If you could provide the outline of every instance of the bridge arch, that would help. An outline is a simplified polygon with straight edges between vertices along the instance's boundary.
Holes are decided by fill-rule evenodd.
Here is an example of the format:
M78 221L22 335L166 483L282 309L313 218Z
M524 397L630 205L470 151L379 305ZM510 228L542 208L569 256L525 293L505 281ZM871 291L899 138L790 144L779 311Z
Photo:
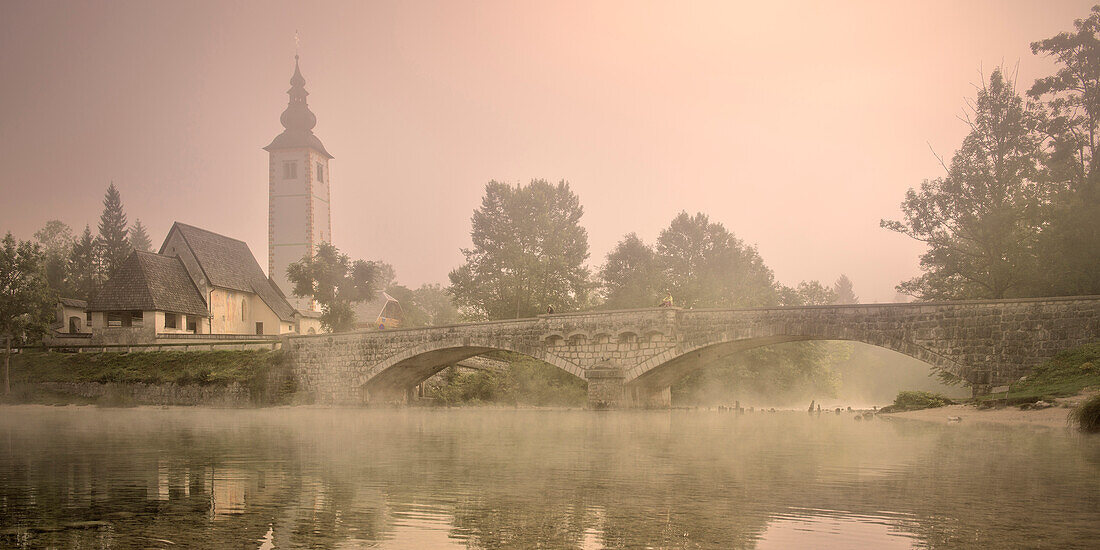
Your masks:
M447 367L463 360L493 351L504 351L525 355L560 369L584 380L584 369L550 352L543 346L535 348L513 345L507 342L463 338L428 342L402 350L373 365L364 365L356 372L351 381L353 387L366 389L370 394L389 394L411 388Z
M801 331L789 334L757 335L721 335L706 341L680 344L674 348L651 358L625 372L624 382L627 386L660 389L669 387L688 375L734 354L756 348L785 343L803 341L843 341L858 342L895 351L928 364L933 367L975 383L985 383L985 380L974 380L974 370L951 359L908 341L878 335L860 336L831 333L816 333L812 331Z

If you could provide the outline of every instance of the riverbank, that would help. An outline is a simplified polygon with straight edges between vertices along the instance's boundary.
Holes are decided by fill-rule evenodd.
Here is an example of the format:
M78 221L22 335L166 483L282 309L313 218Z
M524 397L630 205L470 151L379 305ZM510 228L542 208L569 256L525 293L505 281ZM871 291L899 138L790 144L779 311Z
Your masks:
M974 423L990 423L1058 428L1071 428L1069 417L1074 407L1100 392L1088 391L1069 397L1053 399L1053 407L1038 409L1021 409L1015 406L1009 406L998 408L979 408L970 404L959 404L942 407L894 413L884 413L880 416L888 418L900 418L934 422L944 424L957 422L969 424Z
M244 407L295 403L296 386L281 351L252 350L248 351L138 352L134 353L62 353L29 351L13 357L11 367L11 395L0 395L0 403L13 404L37 403L45 405L88 404L113 407L173 405L224 407Z

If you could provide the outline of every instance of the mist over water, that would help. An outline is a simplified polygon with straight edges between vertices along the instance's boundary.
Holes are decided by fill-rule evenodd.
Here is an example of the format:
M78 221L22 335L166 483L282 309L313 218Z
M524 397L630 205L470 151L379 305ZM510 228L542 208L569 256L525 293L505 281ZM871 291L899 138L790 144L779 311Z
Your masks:
M482 409L398 410L287 409L249 410L191 410L12 407L0 419L0 546L19 548L62 547L133 548L532 548L786 548L950 548L1083 547L1100 538L1100 441L1065 430L935 424L897 420L854 421L850 414L760 413L741 415L705 411L611 412Z

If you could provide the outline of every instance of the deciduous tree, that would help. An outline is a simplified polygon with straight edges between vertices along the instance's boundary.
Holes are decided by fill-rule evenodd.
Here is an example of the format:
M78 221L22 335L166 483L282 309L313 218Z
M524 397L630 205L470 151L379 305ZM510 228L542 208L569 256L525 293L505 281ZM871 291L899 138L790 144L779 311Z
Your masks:
M1044 165L1044 175L1051 192L1047 225L1040 234L1037 250L1040 264L1044 267L1039 273L1040 284L1039 293L1050 295L1100 294L1100 212L1100 155L1096 152L1100 143L1100 6L1094 6L1088 17L1074 22L1075 29L1031 44L1033 53L1052 58L1061 66L1055 74L1036 81L1027 94L1034 99L1043 100L1042 127L1049 154Z
M747 245L719 223L711 222L706 214L701 213L691 216L682 211L659 236L655 247L662 280L674 297L676 305L684 307L747 307L777 304L777 289L772 270L766 266L755 248Z
M922 299L1000 298L1026 295L1031 291L1037 267L1034 260L1034 250L1041 223L1039 190L1036 185L1040 155L1040 139L1036 131L1037 117L1025 105L1001 70L997 68L978 92L967 120L971 130L947 167L947 176L923 182L919 191L910 188L902 204L903 221L881 220L881 226L928 244L928 250L921 258L922 275L898 286L899 290Z
M474 248L462 250L467 262L450 273L450 292L459 306L474 318L493 319L528 317L544 312L549 305L558 311L571 311L586 301L589 270L583 265L588 256L587 232L579 224L583 211L578 198L564 180L556 185L543 180L532 180L530 184L513 186L493 181L487 184L481 207L473 213L471 234Z
M58 220L50 220L39 230L34 234L34 238L40 245L43 251L46 277L50 287L59 293L68 294L69 290L66 284L70 267L70 258L74 241L71 228L66 224Z
M46 333L52 320L56 294L50 288L46 279L43 253L38 245L29 241L17 242L9 232L0 243L0 336L4 341L4 394L10 393L10 350L14 342L33 342Z
M652 247L646 244L633 232L624 237L606 257L606 261L598 274L604 291L603 307L607 309L626 309L657 306L661 297L658 295L663 289L662 275L659 268L657 256Z
M324 328L332 332L348 331L354 329L355 317L352 304L373 298L378 291L379 270L375 262L360 260L353 261L330 243L321 243L313 255L303 257L300 261L290 264L287 269L288 280L294 285L293 294L300 297L311 297L322 306L321 322Z

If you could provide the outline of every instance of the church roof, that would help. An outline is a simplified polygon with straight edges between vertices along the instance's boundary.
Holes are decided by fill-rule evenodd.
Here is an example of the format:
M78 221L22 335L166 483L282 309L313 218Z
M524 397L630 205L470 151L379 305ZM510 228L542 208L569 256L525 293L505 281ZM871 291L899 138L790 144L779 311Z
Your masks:
M330 159L334 158L325 148L319 138L311 132L293 132L288 129L276 137L264 150L269 151L285 149L307 148L311 148L317 151L326 157Z
M312 131L316 124L316 115L309 109L306 99L308 93L305 89L305 79L301 74L296 54L295 59L295 71L290 81L291 87L287 92L290 97L287 107L279 119L285 130L279 135L264 149L268 151L282 149L305 148L311 148L321 153L329 159L333 158Z
M283 321L293 321L294 309L272 281L265 275L248 246L244 241L228 237L203 229L175 221L169 235L174 231L179 231L198 263L209 284L216 287L257 294L266 305ZM159 252L163 253L168 241L167 237Z
M180 259L146 252L134 251L88 304L88 311L125 311L129 310L158 311L206 316L208 313L205 302Z

